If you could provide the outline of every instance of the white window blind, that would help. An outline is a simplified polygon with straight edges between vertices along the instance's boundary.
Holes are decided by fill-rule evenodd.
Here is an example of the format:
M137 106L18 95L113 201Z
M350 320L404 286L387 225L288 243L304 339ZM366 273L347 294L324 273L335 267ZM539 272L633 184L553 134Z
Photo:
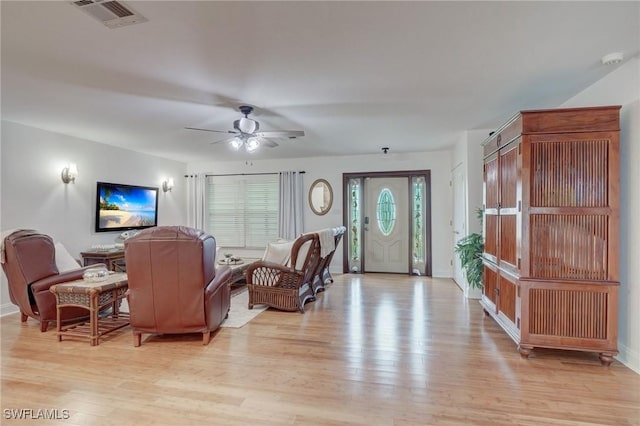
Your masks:
M207 181L208 195L209 231L215 237L218 246L245 248L265 248L268 242L276 240L278 235L279 181L278 174L258 175L210 176Z

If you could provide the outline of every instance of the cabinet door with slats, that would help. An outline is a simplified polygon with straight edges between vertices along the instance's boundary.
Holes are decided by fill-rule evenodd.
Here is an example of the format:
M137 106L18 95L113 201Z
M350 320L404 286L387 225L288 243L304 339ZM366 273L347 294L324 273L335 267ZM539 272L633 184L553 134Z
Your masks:
M483 297L487 303L485 305L491 308L487 310L490 310L497 313L498 272L495 266L489 263L485 263L483 270Z
M496 153L485 159L484 172L484 218L483 222L484 230L484 257L492 262L497 263L498 255L498 224L499 186L498 177L499 169L498 154Z
M616 143L609 133L586 133L582 134L531 136L531 184L529 228L531 244L530 261L532 277L550 279L608 280L617 279L616 273L610 273L610 261L616 261L609 258L611 233L617 233L617 218L610 207L610 183L608 179L610 167L609 155L612 143Z
M520 230L518 224L518 217L519 213L518 204L520 197L520 167L521 163L520 152L520 140L518 139L500 150L499 159L499 210L498 233L499 237L498 242L498 264L502 267L514 273L518 273L518 265L520 234Z

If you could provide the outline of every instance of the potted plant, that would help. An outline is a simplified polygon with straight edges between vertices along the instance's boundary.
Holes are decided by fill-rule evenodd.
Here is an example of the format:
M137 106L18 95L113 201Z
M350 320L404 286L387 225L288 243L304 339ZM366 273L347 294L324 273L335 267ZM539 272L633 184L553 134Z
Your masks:
M467 280L472 288L483 288L483 268L482 255L484 248L484 243L482 235L477 233L472 233L463 238L456 243L454 250L460 257L462 267L465 271ZM479 208L477 211L477 216L482 224L483 210Z

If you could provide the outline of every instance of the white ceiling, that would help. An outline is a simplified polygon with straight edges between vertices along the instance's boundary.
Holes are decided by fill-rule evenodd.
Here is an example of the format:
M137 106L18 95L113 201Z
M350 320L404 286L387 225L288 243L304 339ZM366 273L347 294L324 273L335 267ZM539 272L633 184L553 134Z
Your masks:
M602 55L621 50L627 60L640 51L640 3L634 2L299 2L125 1L149 22L111 30L66 1L20 2L0 1L1 25L1 111L3 119L69 135L187 162L244 158L224 144L209 144L225 135L185 130L185 126L227 130L240 115L236 106L246 103L254 106L262 130L305 130L306 136L296 140L279 140L279 148L262 148L252 156L257 159L376 153L385 145L393 152L429 151L450 145L461 130L494 128L520 109L554 108L616 68L600 64Z

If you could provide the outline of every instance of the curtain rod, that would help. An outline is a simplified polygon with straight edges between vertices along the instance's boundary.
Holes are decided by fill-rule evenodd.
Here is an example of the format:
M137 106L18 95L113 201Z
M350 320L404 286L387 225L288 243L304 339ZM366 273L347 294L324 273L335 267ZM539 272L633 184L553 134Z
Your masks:
M205 177L210 177L229 176L241 176L262 175L272 175L280 173L278 172L273 172L269 173L266 172L262 173L247 173L225 174L205 174ZM196 175L184 175L184 177L193 177ZM298 173L304 174L307 172L305 171L298 171Z

